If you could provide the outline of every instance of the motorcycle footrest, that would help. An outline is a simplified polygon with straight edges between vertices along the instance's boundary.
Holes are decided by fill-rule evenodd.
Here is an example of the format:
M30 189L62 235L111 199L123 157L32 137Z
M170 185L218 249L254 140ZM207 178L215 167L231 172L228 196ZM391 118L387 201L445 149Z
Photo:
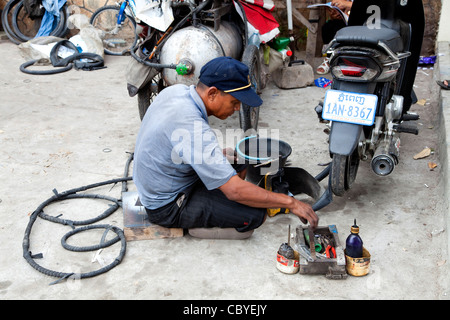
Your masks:
M415 121L420 119L420 116L418 114L412 113L406 113L405 115L404 113L401 120L404 121Z
M416 124L410 123L407 124L403 123L402 124L394 125L393 129L397 132L402 133L407 133L417 135L419 134L419 129L418 129Z
M318 102L320 103L315 107L315 111L317 114L319 121L320 122L324 122L324 119L322 118L323 104L322 102Z

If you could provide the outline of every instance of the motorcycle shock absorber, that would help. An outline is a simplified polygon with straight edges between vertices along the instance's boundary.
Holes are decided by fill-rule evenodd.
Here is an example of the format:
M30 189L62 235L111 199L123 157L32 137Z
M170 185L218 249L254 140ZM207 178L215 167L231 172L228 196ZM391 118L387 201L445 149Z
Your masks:
M386 84L385 82L381 90L380 102L379 103L379 108L377 108L377 111L378 115L384 115L386 107L387 104L389 100L390 88L390 84L388 81Z

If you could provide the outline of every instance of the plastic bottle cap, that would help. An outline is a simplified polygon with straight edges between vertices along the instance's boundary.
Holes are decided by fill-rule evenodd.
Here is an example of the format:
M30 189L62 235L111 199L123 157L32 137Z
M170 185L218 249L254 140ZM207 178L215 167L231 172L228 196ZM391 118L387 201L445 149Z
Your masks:
M351 233L357 233L355 234L359 233L359 228L357 224L356 223L356 218L354 221L354 224L351 228Z
M292 57L292 51L288 50L286 53L286 55L290 57L291 55Z

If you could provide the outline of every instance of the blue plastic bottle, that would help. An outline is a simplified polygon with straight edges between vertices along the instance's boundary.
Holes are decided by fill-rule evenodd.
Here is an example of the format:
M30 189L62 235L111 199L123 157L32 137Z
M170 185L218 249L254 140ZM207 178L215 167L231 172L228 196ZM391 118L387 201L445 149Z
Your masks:
M346 244L346 255L353 258L359 258L363 256L363 242L360 236L359 235L359 228L356 224L356 220L355 218L354 223L354 224L351 228L351 234L347 237Z
M249 37L248 42L249 45L252 44L259 48L261 43L259 32L255 32Z

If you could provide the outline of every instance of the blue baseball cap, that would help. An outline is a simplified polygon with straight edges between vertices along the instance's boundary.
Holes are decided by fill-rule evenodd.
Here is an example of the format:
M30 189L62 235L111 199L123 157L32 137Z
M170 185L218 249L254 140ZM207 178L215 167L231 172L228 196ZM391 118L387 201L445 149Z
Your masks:
M213 86L222 91L231 95L244 104L253 107L259 107L263 102L262 100L253 89L250 81L249 70L245 64L237 60L230 57L218 57L210 61L203 66L200 72L199 79L202 83L210 87Z

